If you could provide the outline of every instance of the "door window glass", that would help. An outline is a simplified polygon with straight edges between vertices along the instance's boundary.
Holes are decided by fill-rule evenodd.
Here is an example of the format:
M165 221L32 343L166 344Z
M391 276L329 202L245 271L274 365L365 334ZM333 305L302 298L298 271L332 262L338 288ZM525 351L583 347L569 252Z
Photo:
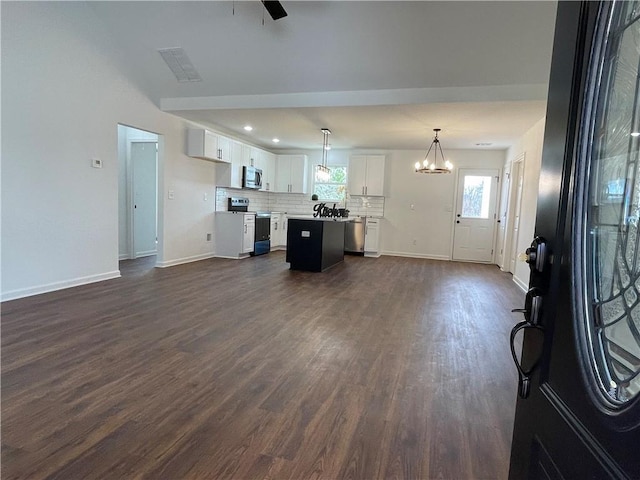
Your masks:
M482 176L466 175L464 179L462 203L462 209L461 216L467 218L480 218L485 219L489 218L489 214L491 195L491 176Z
M582 280L576 304L580 321L581 342L591 365L590 372L600 398L611 408L621 408L640 393L640 155L640 103L639 98L640 66L640 2L618 2L608 14L611 23L609 29L601 32L600 54L591 66L591 93L585 111L594 113L583 122L581 175L582 195L576 204L577 244L575 263L579 270L577 274ZM605 28L608 22L602 21L601 25Z

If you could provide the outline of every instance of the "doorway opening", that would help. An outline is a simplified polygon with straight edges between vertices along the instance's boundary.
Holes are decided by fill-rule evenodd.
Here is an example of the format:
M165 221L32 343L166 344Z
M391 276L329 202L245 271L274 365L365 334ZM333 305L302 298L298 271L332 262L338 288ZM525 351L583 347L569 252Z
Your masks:
M118 125L119 189L119 261L153 257L139 263L154 268L159 246L158 223L158 153L159 135L124 125ZM121 273L128 271L125 265L121 265Z

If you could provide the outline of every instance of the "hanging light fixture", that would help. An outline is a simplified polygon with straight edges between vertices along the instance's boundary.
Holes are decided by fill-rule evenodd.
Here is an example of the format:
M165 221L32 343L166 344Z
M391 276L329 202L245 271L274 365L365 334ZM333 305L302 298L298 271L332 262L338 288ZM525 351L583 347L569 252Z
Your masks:
M422 163L418 162L415 163L415 173L421 173L434 174L451 173L453 166L451 162L445 159L438 136L438 132L442 130L439 128L434 128L435 136L428 150ZM428 158L429 154L433 149L434 153L434 159L433 163L430 163ZM438 151L441 159L440 163L438 159Z
M330 170L327 165L328 150L331 148L328 142L328 137L331 133L330 129L325 128L321 129L324 136L323 139L322 163L316 166L316 179L323 181L328 181L330 177Z

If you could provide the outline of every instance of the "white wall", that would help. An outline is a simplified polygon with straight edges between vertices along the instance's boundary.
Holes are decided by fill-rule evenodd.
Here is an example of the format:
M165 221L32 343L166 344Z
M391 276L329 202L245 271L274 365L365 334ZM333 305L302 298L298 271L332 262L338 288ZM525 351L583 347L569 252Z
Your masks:
M215 202L215 164L184 155L188 122L159 110L131 81L115 47L106 50L95 45L110 45L110 37L87 2L2 2L2 194L2 272L0 297L4 300L118 276L119 230L119 209L118 123L159 134L159 266L166 266L213 256L215 244L206 241L206 233L212 233ZM329 152L329 163L343 163L349 153L386 153L385 218L382 224L381 246L382 252L437 258L450 258L455 176L432 176L414 174L413 163L424 156L424 151L364 152ZM524 136L521 142L509 151L510 158L527 149L527 178L523 200L529 216L534 219L542 128L540 123ZM501 167L504 163L504 151L448 150L444 151L457 167ZM534 226L523 228L522 247L527 248ZM90 168L91 158L103 159L103 169ZM308 153L311 165L317 163L320 152ZM517 271L518 278L524 278L527 268L523 263ZM168 199L168 191L173 191L173 200Z
M511 162L524 153L525 157L524 172L524 178L520 224L520 231L518 236L517 253L522 253L528 248L534 236L540 173L545 124L545 117L539 121L514 145L507 152L507 162ZM527 263L517 260L513 280L524 290L528 289L530 268Z
M456 181L456 172L449 175L431 175L414 173L414 163L424 158L425 151L394 151L387 154L385 178L385 215L381 228L381 249L384 254L401 255L450 260L453 230ZM455 168L494 168L499 170L504 166L505 152L492 150L456 150L446 149L446 143L443 147L447 158L454 164Z
M213 244L206 241L206 234L212 231L215 196L215 164L184 156L186 121L162 112L129 81L125 72L119 65L117 48L108 51L95 47L94 38L110 41L89 5L83 2L2 2L2 222L2 299L9 299L118 276L118 185L119 181L117 125L121 123L160 134L159 264L166 265L212 256ZM102 169L90 168L90 158L101 158L104 165ZM168 188L174 190L174 200L166 200ZM201 195L209 193L207 202Z

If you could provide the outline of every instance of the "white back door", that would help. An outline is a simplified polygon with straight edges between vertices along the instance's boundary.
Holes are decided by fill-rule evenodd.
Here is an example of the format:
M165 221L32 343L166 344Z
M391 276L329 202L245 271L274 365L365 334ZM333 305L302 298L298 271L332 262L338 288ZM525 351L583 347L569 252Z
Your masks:
M456 200L456 213L454 233L453 260L489 263L493 262L493 248L495 235L497 187L499 171L495 169L460 169L459 171Z

